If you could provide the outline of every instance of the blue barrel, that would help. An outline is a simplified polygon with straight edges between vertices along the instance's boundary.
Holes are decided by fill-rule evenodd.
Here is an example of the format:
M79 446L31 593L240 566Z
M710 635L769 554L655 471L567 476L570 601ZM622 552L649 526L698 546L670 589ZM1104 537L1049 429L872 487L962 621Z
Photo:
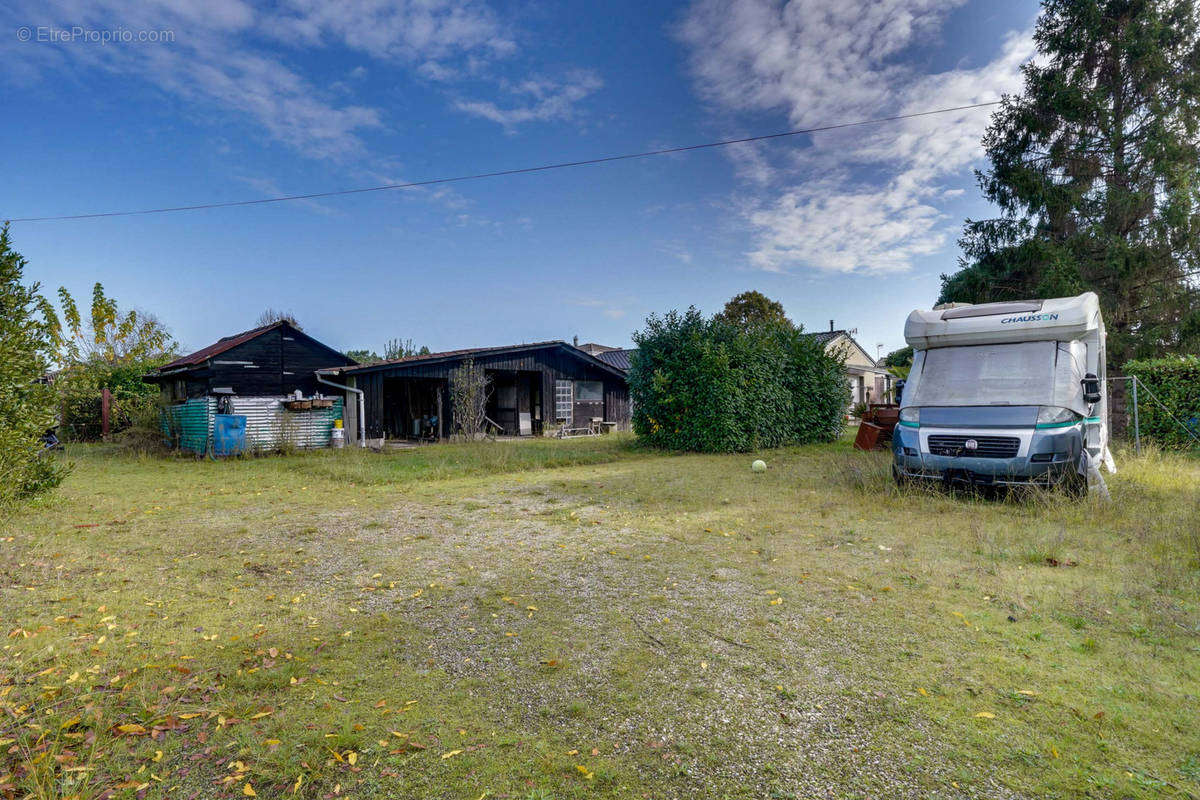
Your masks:
M239 454L245 450L247 416L243 415L215 414L213 420L213 455L219 457Z

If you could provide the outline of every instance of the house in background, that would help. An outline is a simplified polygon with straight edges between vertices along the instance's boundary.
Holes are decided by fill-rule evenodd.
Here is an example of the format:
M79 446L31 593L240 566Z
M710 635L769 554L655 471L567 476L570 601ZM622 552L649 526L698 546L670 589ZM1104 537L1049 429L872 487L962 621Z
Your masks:
M598 354L596 357L605 362L627 373L630 368L630 359L631 355L637 352L637 348L626 349L610 348Z
M575 347L625 372L630 370L630 354L636 352L636 348L626 349L608 346L595 343L575 344Z
M443 438L456 428L451 410L450 383L454 372L469 359L485 371L491 382L486 414L509 436L540 435L556 425L583 426L596 419L622 430L630 428L629 393L624 371L562 340L537 343L475 348L428 354L357 366L333 366L321 371L331 381L350 387L352 393L363 392L365 437L369 439ZM359 429L356 403L347 402L346 435L354 437Z
M831 319L829 331L811 332L807 334L816 338L828 354L844 359L846 375L851 391L850 405L888 402L892 395L893 377L887 369L877 363L853 337L854 332L835 328Z
M317 370L334 366L350 366L357 363L283 320L221 339L206 347L174 360L143 377L145 381L158 385L165 408L164 422L168 435L180 448L205 453L212 443L214 414L230 414L246 416L245 445L253 449L277 449L284 446L323 447L329 444L334 421L342 417L342 392L318 382Z

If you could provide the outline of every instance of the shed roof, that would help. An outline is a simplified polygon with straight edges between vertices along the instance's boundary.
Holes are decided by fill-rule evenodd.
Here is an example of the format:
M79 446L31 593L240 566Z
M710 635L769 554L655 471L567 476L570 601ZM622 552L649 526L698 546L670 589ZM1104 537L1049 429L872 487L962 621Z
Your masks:
M214 357L255 339L277 328L286 327L294 334L300 336L333 353L340 355L349 363L358 363L296 328L285 320L280 320L275 322L233 335L221 338L212 344L186 355L180 357L156 369L152 374L160 374L202 364Z
M160 367L156 371L163 371L185 366L199 364L210 358L251 340L283 324L282 320L267 325L222 338L212 344L186 355L180 357Z
M563 348L574 356L603 368L624 378L623 370L597 357L587 353L561 340L550 340L541 342L485 347L468 348L411 356L366 364L347 367L335 366L322 371L355 374L405 367L412 365L460 360L469 357L480 357L529 350L552 348Z

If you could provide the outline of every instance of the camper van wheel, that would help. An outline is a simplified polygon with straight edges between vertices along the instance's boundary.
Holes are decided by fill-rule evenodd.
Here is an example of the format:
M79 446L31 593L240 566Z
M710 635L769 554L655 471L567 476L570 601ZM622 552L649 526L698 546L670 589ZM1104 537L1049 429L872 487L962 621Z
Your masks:
M1071 471L1062 478L1060 482L1060 486L1067 496L1074 499L1080 499L1086 497L1089 490L1087 477L1079 474L1075 471Z

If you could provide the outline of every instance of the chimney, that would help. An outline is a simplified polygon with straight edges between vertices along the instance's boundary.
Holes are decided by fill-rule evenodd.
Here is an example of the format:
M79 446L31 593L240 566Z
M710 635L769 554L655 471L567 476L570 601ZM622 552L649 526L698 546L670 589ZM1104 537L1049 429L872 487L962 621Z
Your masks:
M829 326L830 333L834 332L834 320L831 319L829 322L830 328Z

